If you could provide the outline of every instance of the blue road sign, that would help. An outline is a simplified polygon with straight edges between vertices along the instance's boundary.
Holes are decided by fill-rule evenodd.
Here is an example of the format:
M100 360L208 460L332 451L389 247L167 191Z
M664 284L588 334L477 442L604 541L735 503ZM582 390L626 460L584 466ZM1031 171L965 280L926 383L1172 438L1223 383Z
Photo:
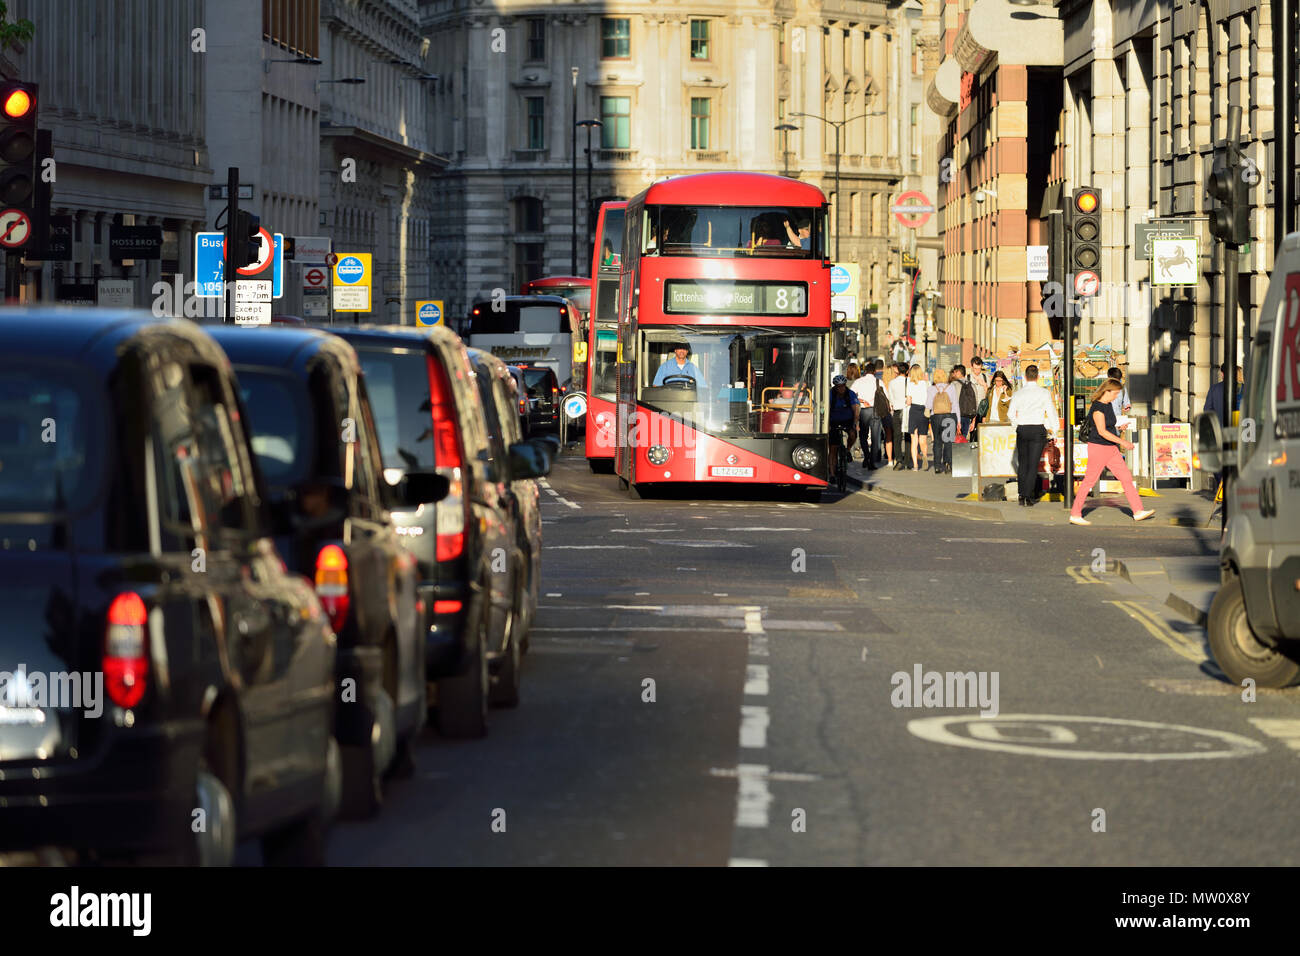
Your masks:
M431 301L419 305L417 316L419 324L430 326L440 324L442 316L438 303Z
M851 278L849 271L841 266L833 266L831 270L831 289L833 294L843 294L849 289Z
M339 279L346 284L354 284L363 278L366 271L364 263L358 257L349 255L341 259L337 265L336 269Z
M195 234L195 279L197 286L196 295L200 297L221 297L224 269L223 245L224 232L200 232ZM276 233L273 237L272 284L272 298L281 298L283 294L283 234ZM266 279L265 274L243 278L256 279Z

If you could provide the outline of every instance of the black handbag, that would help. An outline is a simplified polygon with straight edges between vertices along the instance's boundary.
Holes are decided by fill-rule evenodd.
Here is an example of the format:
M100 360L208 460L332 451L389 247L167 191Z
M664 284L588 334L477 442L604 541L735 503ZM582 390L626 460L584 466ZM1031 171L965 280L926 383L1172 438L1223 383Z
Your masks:
M1078 435L1077 440L1081 443L1087 443L1093 435L1093 424L1091 414L1087 414L1078 427Z

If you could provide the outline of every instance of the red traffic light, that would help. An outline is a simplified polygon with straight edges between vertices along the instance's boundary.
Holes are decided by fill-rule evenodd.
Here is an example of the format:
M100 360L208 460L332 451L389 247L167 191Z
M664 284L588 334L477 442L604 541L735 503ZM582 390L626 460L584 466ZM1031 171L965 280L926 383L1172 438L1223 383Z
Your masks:
M31 94L24 88L12 88L4 97L3 108L5 115L12 119L23 119L31 112L33 104Z

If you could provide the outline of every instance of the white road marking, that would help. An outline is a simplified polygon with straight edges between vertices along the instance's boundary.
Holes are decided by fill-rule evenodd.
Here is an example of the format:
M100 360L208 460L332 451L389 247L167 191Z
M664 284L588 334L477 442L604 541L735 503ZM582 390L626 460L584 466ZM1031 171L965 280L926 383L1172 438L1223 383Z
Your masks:
M558 598L563 596L561 592L548 592L544 595L548 598Z
M1267 748L1256 741L1237 734L1181 725L1113 718L1075 715L1038 715L1002 714L995 718L983 718L977 714L915 718L907 724L908 731L923 740L974 749L1075 760L1129 760L1144 761L1185 760L1251 756L1266 752ZM999 736L991 731L995 722L1014 729L1030 723L1040 723L1039 733L1033 738L1037 743L1048 743L1052 737L1065 741L1067 737L1077 739L1078 735L1058 724L1101 724L1146 731L1163 730L1219 741L1221 748L1212 750L1154 751L1149 752L1074 750L1067 746L1057 747L1035 746L1024 739L1001 735L1000 739L981 739L957 734L948 729L948 724L985 723L991 730L981 732L987 737ZM1045 734L1041 732L1044 726L1051 729Z
M748 664L746 670L746 679L743 691L745 695L766 696L769 690L769 670L767 665Z
M538 481L540 486L557 500L571 509L579 510L581 506L565 498L553 489L546 478L540 478Z
M768 630L844 632L844 626L838 622L830 621L777 621L764 621L764 627Z
M741 748L758 749L766 748L766 735L770 720L767 708L755 705L742 705L741 710L740 744Z
M545 632L559 632L563 633L582 632L608 633L612 630L622 633L641 632L667 632L678 633L686 631L693 633L729 633L734 634L734 629L691 626L672 627L668 626L620 626L616 627L605 626L601 627L535 627L530 630L534 633Z
M764 634L754 634L752 633L748 635L748 641L749 645L748 649L750 657L769 657L768 642L768 637Z
M731 858L728 863L728 867L768 867L767 861L747 858Z
M764 775L767 780L782 782L816 782L822 779L819 775L799 772L767 771ZM740 776L740 770L736 768L711 768L709 772L712 776L728 778L736 778Z
M707 527L698 530L720 530L734 532L786 532L790 531L799 532L807 532L813 530L809 528L799 527L764 527L754 526L752 527Z
M543 547L546 550L648 550L647 548L635 546L621 545L568 545L564 546L548 545Z
M942 538L943 542L956 543L977 543L984 544L1011 543L1022 544L1027 542L1021 539L991 538L961 537Z
M1250 722L1256 726L1260 731L1272 737L1282 740L1287 748L1300 751L1300 719L1260 718L1250 718Z
M753 548L753 545L716 540L702 540L688 541L668 539L649 539L654 544L693 548Z
M761 617L761 610L757 608L748 607L740 609L744 611L745 629L746 633L764 633L764 629Z
M768 809L773 800L767 784L768 767L764 765L748 764L739 764L736 769L738 784L736 826L748 828L766 828L768 824Z

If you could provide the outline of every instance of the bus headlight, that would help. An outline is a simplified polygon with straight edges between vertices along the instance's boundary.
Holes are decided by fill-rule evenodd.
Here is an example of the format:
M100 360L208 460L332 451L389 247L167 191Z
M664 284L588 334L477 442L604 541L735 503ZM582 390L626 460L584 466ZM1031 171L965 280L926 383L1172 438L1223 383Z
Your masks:
M804 471L811 471L817 466L820 457L817 450L813 445L801 444L794 449L792 456L793 463L800 469Z
M653 445L647 451L647 459L653 465L658 466L662 466L667 463L671 455L670 451L667 447L660 445Z

